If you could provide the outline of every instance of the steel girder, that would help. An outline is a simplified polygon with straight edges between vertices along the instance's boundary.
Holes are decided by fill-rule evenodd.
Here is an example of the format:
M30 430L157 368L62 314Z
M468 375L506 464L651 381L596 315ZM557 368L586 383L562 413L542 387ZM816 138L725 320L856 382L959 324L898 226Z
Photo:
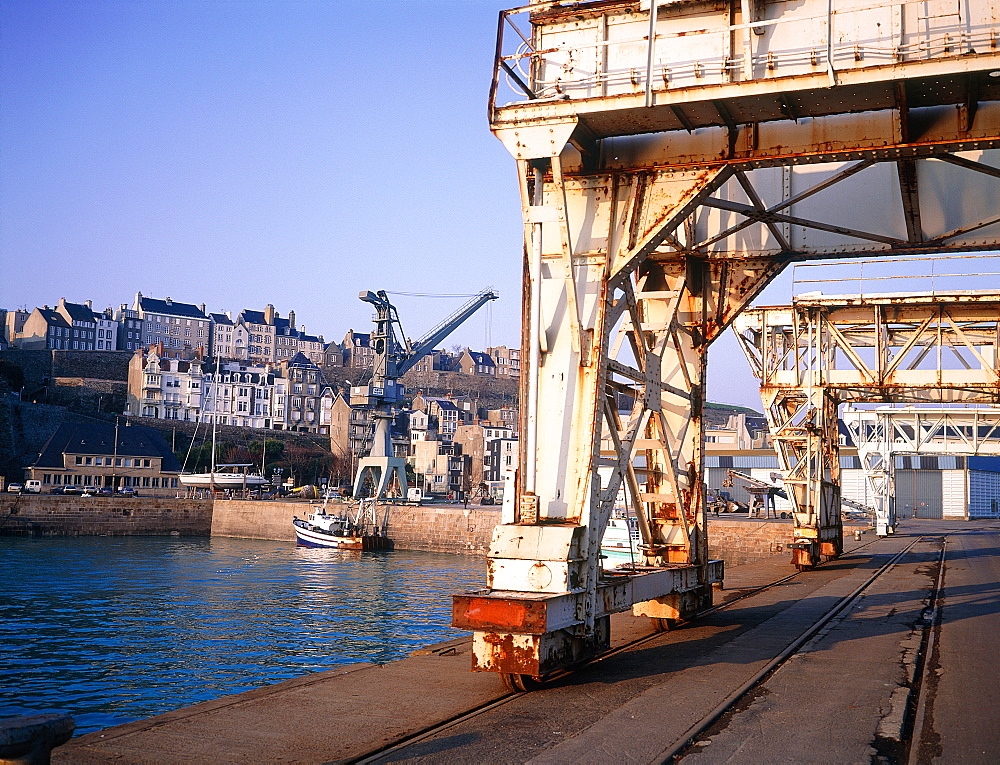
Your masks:
M1000 407L951 408L881 407L873 409L861 409L850 406L845 410L843 419L857 448L868 485L877 501L876 531L881 536L892 533L896 520L894 496L895 458L899 454L1000 455Z
M764 5L760 22L745 19L741 5L603 2L536 3L524 8L532 29L515 37L517 51L505 47L510 13L503 13L491 102L491 128L517 161L525 237L522 337L521 454L515 503L505 513L489 550L487 590L455 603L454 625L476 631L473 667L517 675L545 674L596 654L607 644L606 614L628 606L601 597L600 541L620 486L638 516L648 574L682 569L686 574L649 577L631 611L661 619L683 618L706 602L720 568L707 560L701 435L706 349L789 261L859 255L997 249L1000 234L1000 83L988 76L1000 55L979 45L960 58L945 50L940 25L908 26L899 57L875 63L870 50L846 68L842 50L831 48L818 82L809 53L789 70L778 55L781 45L804 51L799 16L811 11L799 2ZM790 494L797 499L801 566L841 551L835 397L811 389L803 399L774 402L775 417L801 429L785 450L801 478ZM720 61L744 63L711 69L690 61L685 78L662 77L671 59L683 59L703 32L724 41ZM543 635L524 627L538 597L557 597L560 617ZM596 56L597 80L571 84L582 62ZM990 0L971 25L989 40ZM505 103L497 93L506 78L522 93L517 102ZM864 32L866 22L838 30L836 46ZM816 3L818 24L832 31L830 7ZM789 18L781 35L754 32ZM638 18L654 33L629 34ZM900 24L918 6L904 3ZM863 2L854 9L867 21Z
M839 533L839 496L826 483L837 483L837 409L840 402L930 404L944 402L987 404L1000 402L1000 292L952 294L908 294L865 297L847 296L800 298L790 306L759 308L744 312L736 321L737 335L754 372L761 381L761 393L771 432L788 483L805 488L793 490L797 538L811 526L818 511L820 539L834 531L824 531L824 524L835 524ZM891 491L891 475L886 457L871 456L866 465L881 493ZM883 502L877 522L879 533L889 533L894 523L891 502ZM814 547L810 552L813 564L823 552Z

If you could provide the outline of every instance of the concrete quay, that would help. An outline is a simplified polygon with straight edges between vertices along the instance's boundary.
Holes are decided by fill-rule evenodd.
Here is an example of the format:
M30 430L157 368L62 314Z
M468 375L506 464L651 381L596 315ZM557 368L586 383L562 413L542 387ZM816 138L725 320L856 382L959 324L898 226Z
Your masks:
M945 587L929 681L919 697L924 713L914 762L993 762L1000 745L1000 724L994 712L1000 702L1000 671L991 660L1000 630L1000 525L908 520L894 537L878 540L869 532L859 543L849 538L844 556L675 630L653 636L648 620L618 614L613 621L614 643L621 646L646 636L650 639L589 665L540 690L505 699L496 675L469 672L469 640L459 639L422 650L399 662L346 666L82 736L53 751L54 763L293 762L370 761L385 762L658 762L682 734L767 663L834 601L851 592L895 553L915 541L915 546L858 600L710 730L683 758L712 763L895 761L908 734L905 712L919 685L914 646L920 644L940 541L946 540ZM795 573L784 554L729 569L721 601Z
M138 497L130 498L0 494L0 536L17 534L60 535L170 535L228 537L295 542L291 519L308 515L313 504L307 501L272 501ZM484 555L500 516L499 507L453 504L395 505L390 512L389 534L398 549L473 555ZM709 517L709 556L725 560L728 566L763 559L782 552L791 539L791 522L786 520L749 519L744 516Z

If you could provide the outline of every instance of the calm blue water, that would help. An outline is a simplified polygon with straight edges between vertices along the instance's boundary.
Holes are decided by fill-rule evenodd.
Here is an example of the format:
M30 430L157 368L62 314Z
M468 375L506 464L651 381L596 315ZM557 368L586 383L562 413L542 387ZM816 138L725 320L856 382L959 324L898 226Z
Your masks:
M483 559L404 551L356 554L265 541L168 537L6 538L0 539L0 716L60 710L75 715L79 734L348 663L363 661L385 662L405 656L416 648L463 634L449 627L452 592L483 586Z

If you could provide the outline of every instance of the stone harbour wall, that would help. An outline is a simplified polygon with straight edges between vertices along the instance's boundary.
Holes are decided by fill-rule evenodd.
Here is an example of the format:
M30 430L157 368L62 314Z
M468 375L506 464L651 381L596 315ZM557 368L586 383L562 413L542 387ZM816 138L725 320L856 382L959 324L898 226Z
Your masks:
M25 534L78 535L176 534L260 539L293 542L292 518L306 518L312 506L307 502L172 499L166 498L69 497L38 495L0 495L0 535ZM399 549L485 556L495 525L500 522L500 508L454 505L397 506L390 511L389 535ZM788 555L787 546L792 540L792 523L788 520L723 519L711 517L708 528L710 557L724 560L727 565L742 565L776 555Z
M473 507L465 508L460 505L437 505L413 506L397 505L390 509L388 532L396 547L400 549L483 555L487 550L493 529L499 520L499 509ZM295 516L305 519L312 507L306 502L216 500L211 529L212 536L249 538L288 541L295 539L291 523ZM330 506L332 514L337 506Z
M208 536L211 528L212 502L207 500L141 497L91 497L31 495L0 496L0 535L53 535L72 536L89 535L108 536L131 535L163 535Z
M488 549L493 530L500 520L500 507L464 507L460 505L431 505L427 506L395 506L390 516L389 534L397 546L404 549L475 555L485 555Z
M211 536L216 537L229 537L289 541L296 540L291 522L295 516L304 519L311 512L309 502L257 501L252 500L215 500L211 526Z

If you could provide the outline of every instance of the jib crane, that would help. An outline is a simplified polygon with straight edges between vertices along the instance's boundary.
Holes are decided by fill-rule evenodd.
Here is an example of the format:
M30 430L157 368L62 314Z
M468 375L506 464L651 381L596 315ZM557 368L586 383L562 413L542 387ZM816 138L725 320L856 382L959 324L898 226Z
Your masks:
M406 498L407 488L404 458L394 456L390 431L391 422L399 412L404 390L398 379L486 303L499 297L493 289L486 288L445 319L413 345L404 334L397 310L389 300L385 291L361 291L358 298L375 306L374 328L370 340L374 353L372 376L369 384L352 387L350 401L352 407L364 407L370 409L376 427L370 454L359 461L353 488L353 498L363 499L365 482L370 478L375 486L373 499L384 499L391 485L397 487L399 496Z

